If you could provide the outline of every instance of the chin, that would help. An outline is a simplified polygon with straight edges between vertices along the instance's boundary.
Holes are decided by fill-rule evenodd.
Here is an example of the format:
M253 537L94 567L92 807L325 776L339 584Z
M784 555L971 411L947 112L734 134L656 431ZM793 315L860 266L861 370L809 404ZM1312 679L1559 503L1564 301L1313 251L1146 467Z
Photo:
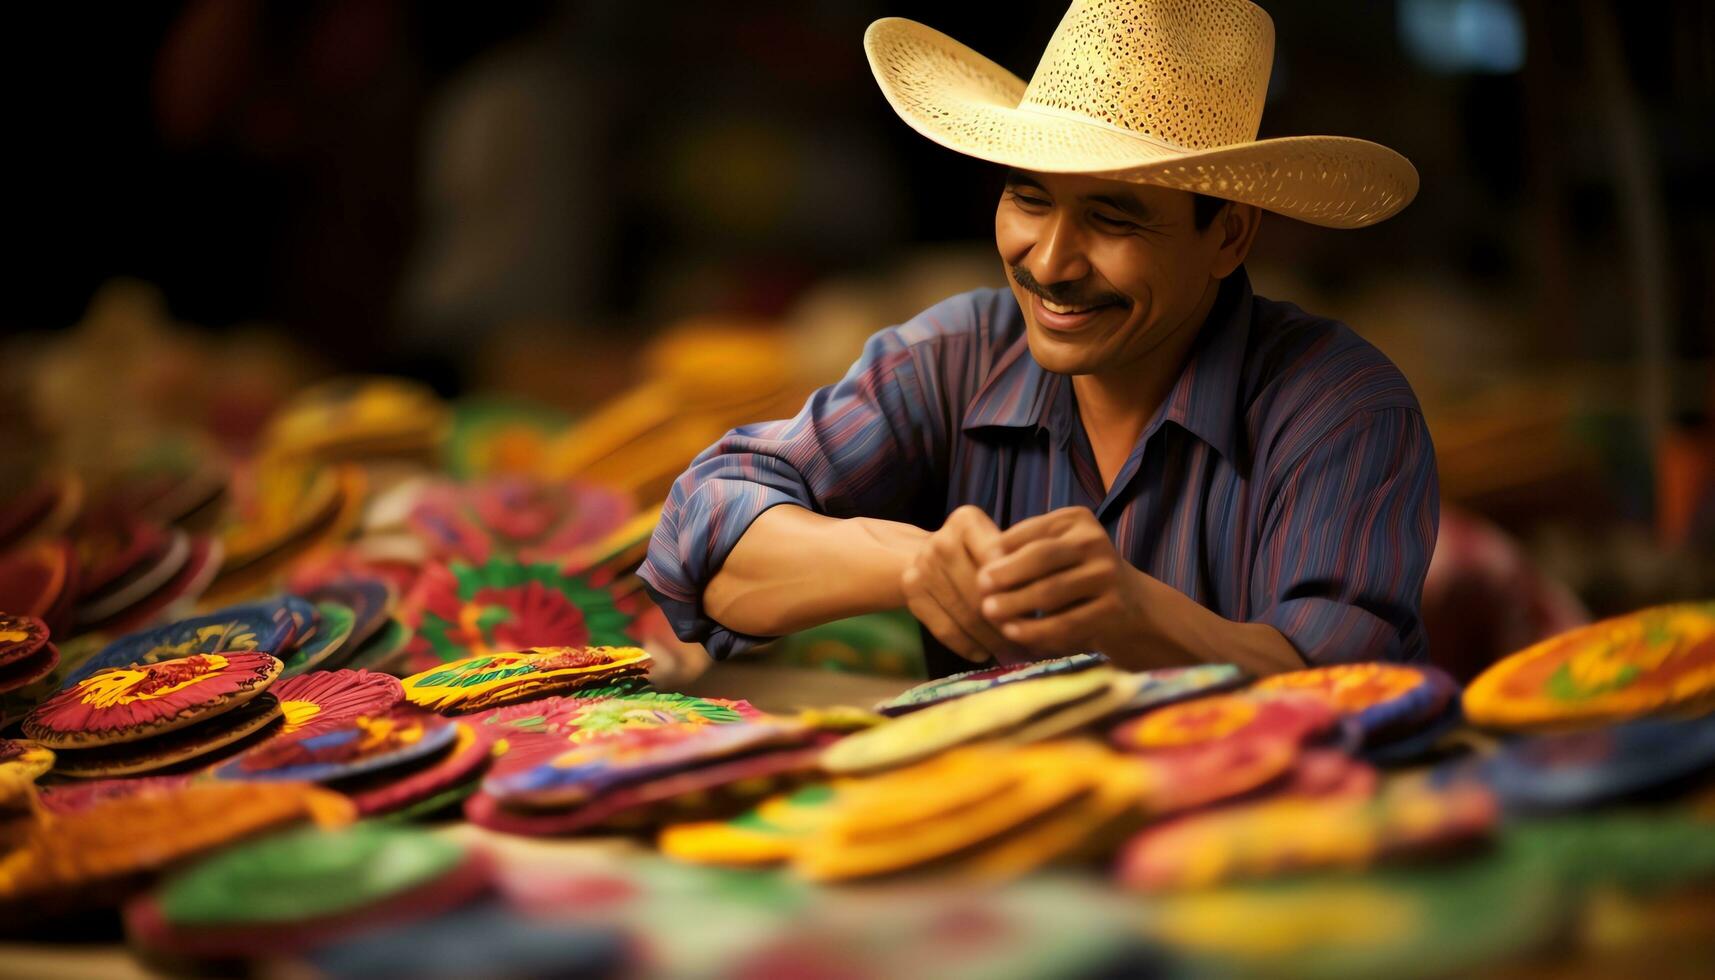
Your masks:
M1039 329L1032 325L1027 334L1027 342L1031 355L1043 369L1051 373L1067 375L1095 374L1099 366L1099 359L1081 345L1076 345L1043 337Z

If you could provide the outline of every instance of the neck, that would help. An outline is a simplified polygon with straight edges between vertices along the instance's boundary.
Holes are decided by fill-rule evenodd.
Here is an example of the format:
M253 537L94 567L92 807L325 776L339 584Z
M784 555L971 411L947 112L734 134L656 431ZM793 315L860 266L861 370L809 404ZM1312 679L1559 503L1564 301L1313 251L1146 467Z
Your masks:
M1220 281L1211 281L1195 312L1140 358L1110 372L1073 376L1072 382L1081 422L1092 447L1105 489L1111 489L1120 470L1181 373L1189 353L1219 294Z

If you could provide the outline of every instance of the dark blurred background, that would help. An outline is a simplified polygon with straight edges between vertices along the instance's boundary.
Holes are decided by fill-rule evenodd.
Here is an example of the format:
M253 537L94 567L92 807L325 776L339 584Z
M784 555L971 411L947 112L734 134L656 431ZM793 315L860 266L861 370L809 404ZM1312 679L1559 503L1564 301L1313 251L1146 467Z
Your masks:
M270 384L269 358L292 360L295 380L335 372L394 372L425 379L444 395L507 390L577 412L624 388L626 352L687 315L750 315L824 339L825 375L856 351L849 341L960 289L999 279L990 236L998 173L922 140L893 115L872 81L860 40L869 20L899 14L936 26L1027 78L1065 8L1059 4L814 2L409 4L392 0L286 3L206 0L181 4L60 4L11 11L5 46L13 274L0 309L15 384L103 319L156 319L202 347L265 352L194 361L186 386L222 371ZM1423 175L1417 203L1375 229L1340 233L1272 218L1249 263L1259 291L1348 321L1402 364L1429 411L1453 512L1504 530L1597 612L1715 588L1704 545L1711 540L1710 359L1715 330L1715 224L1705 183L1715 161L1715 4L1538 0L1275 0L1276 59L1263 136L1326 133L1366 137L1402 150Z

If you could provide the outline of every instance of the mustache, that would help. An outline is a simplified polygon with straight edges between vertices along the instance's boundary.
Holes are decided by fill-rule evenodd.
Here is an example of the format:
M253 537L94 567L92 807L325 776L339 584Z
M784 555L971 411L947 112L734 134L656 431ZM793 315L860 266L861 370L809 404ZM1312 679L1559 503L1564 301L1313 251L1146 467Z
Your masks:
M1042 285L1023 267L1014 265L1010 268L1014 279L1023 289L1059 306L1085 308L1108 305L1129 305L1129 301L1123 296L1110 292L1091 291L1079 282L1058 283L1051 287Z

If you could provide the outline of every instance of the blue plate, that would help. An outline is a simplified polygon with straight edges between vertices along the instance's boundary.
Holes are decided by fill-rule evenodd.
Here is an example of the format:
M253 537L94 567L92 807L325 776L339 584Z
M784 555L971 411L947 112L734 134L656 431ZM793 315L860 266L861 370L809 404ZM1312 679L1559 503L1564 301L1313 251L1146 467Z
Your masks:
M137 664L151 664L192 655L229 651L260 652L280 657L299 634L300 624L314 622L314 606L297 599L274 599L229 607L219 611L135 633L117 639L70 673L60 687L65 690L100 670Z
M217 778L241 781L294 781L323 783L379 771L427 757L450 746L457 736L458 725L438 715L412 715L398 720L422 723L426 728L416 741L383 751L351 759L340 758L350 746L371 735L371 731L357 721L324 731L292 734L272 741L215 769ZM291 760L271 766L263 761L268 759Z
M1649 719L1588 731L1551 735L1529 736L1509 742L1493 755L1471 762L1451 763L1436 770L1433 779L1443 783L1462 778L1478 779L1492 788L1505 810L1515 813L1541 813L1583 809L1662 787L1715 767L1715 716L1686 720Z

